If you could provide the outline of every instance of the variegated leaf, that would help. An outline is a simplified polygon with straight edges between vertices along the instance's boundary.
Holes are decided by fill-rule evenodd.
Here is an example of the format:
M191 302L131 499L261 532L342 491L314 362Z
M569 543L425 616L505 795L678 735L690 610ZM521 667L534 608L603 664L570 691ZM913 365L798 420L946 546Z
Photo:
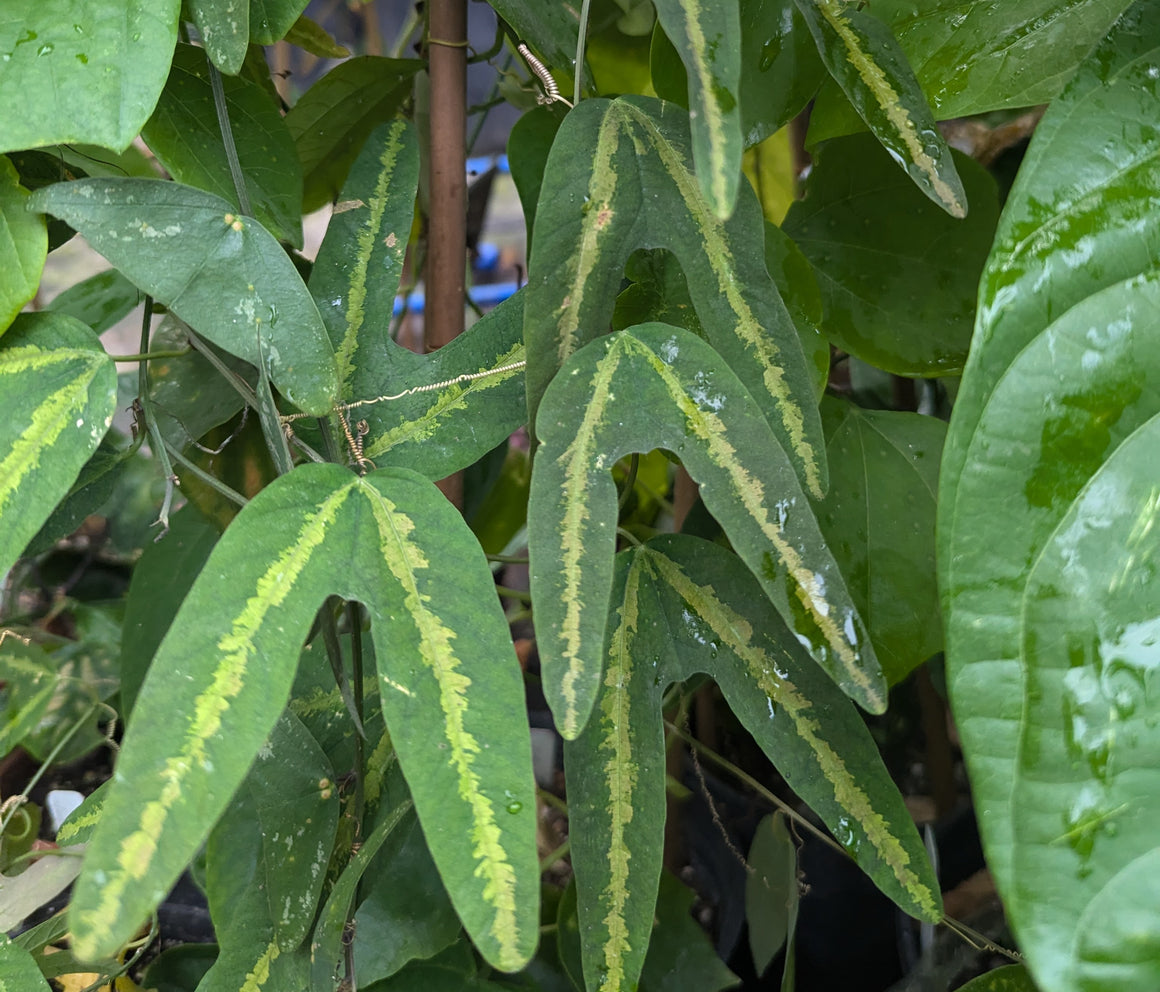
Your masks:
M572 356L545 394L537 425L542 444L534 465L529 510L531 578L547 697L562 735L573 739L585 725L598 688L615 542L617 499L610 468L622 455L662 448L675 452L700 486L704 500L795 635L841 688L872 713L885 709L885 683L868 638L789 461L746 389L708 344L687 331L662 324L644 324L600 338Z
M872 132L919 187L931 199L954 218L966 217L967 200L949 149L937 127L931 110L902 49L888 27L874 16L840 0L795 0L815 39L821 59Z
M352 406L347 416L350 422L366 421L365 455L379 465L402 464L436 480L471 464L518 428L526 418L523 396L522 294L498 307L453 342L431 355L419 355L393 341L388 330L412 223L418 174L418 145L412 125L401 119L379 127L370 137L350 172L308 284L337 353L342 400ZM395 397L371 404L359 405L379 397Z
M327 414L337 398L337 378L332 350L316 308L289 257L275 238L253 219L238 216L235 208L217 196L172 182L113 178L80 180L52 185L33 194L31 206L66 220L124 274L206 338L255 366L263 355L272 382L297 407L319 416Z
M732 219L720 222L702 196L690 169L688 114L673 105L638 96L611 101L587 100L568 115L559 130L547 163L536 218L524 317L529 411L534 419L546 386L571 354L608 328L628 257L637 248L666 248L678 257L705 336L754 396L805 487L819 497L827 487L824 448L810 371L791 318L764 264L764 228L760 206L748 184L742 184Z
M596 712L579 738L565 745L585 977L588 989L613 992L635 988L652 926L663 844L664 792L663 694L668 686L700 672L713 676L736 714L797 793L809 803L851 855L883 891L911 914L934 922L942 913L935 875L902 801L857 710L816 667L770 609L737 614L735 603L761 603L757 583L735 556L719 546L690 537L668 536L618 555L606 650L606 668Z
M736 0L708 4L702 0L656 0L657 17L667 36L676 46L687 71L693 154L701 193L718 219L724 220L731 216L736 200L743 147L739 96L741 69L741 55L737 42L741 35L739 8Z
M213 551L167 634L142 688L118 765L70 910L74 950L84 958L115 950L164 895L221 815L285 705L313 611L329 593L362 602L370 618L380 678L381 703L431 849L459 915L486 959L506 970L516 970L531 957L538 935L534 786L526 724L511 718L511 707L524 699L520 672L486 561L462 518L427 480L405 469L387 469L359 478L337 465L301 465L269 486L243 509Z
M8 570L66 494L109 428L116 403L116 368L90 329L73 318L51 312L19 315L0 343L0 575Z

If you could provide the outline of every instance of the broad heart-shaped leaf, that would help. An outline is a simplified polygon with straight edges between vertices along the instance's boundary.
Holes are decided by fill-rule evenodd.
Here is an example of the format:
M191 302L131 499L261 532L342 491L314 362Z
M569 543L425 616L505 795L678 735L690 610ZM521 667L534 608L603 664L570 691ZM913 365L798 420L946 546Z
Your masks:
M16 169L6 157L0 155L0 270L5 273L0 285L0 336L4 332L21 309L36 294L47 253L47 235L44 218L28 211L26 207L30 192L20 185Z
M169 78L154 113L142 129L142 137L175 181L211 192L239 206L215 110L205 51L185 44L177 46ZM277 106L259 86L245 78L224 78L222 82L239 161L255 217L271 232L301 249L302 243L301 215L302 173L295 146Z
M0 106L20 109L6 113L4 127L0 131L0 153L61 143L87 143L121 151L128 147L151 112L163 87L177 37L180 0L8 0L0 17L0 55L4 65L0 77Z
M419 355L391 340L389 327L412 221L418 176L418 145L412 126L400 118L375 130L351 170L313 269L309 285L337 354L342 400L353 405L346 417L353 423L366 421L365 455L378 465L401 464L437 480L476 461L524 423L523 377L518 365L524 357L522 293L505 302L451 343L430 355ZM425 391L401 396L417 386ZM364 401L394 396L366 406ZM457 382L458 375L479 377Z
M793 0L739 0L740 22L739 42L741 59L740 112L744 147L753 147L778 130L802 110L827 76L819 57L814 41ZM687 76L679 54L660 27L654 29L650 60L651 79L658 97L688 106Z
M302 645L315 609L329 593L362 602L371 620L383 710L433 855L457 911L482 954L497 967L514 971L529 959L537 941L538 870L535 847L535 803L527 725L511 715L524 698L521 676L487 563L463 520L429 481L405 469L384 469L361 478L336 465L309 463L276 480L243 509L212 552L163 642L141 690L102 817L93 835L70 910L74 951L89 959L121 944L166 892L224 811L285 705Z
M389 59L364 55L342 62L309 88L287 115L285 122L296 145L304 176L303 211L315 210L337 197L346 179L347 173L371 131L377 126L395 117L412 88L412 76L424 66L422 61ZM403 232L404 242L409 232Z
M1155 888L1160 882L1154 831L1141 832L1155 810L1160 741L1155 728L1159 704L1147 686L1155 662L1154 483L1160 391L1147 373L1160 359L1160 275L1151 273L1102 290L1068 310L1025 347L994 388L972 435L953 502L939 532L945 579L948 685L968 761L989 860L1032 972L1043 987L1063 990L1150 987L1156 974L1134 954L1133 923L1114 909L1128 895L1126 879ZM1048 880L1063 878L1050 899L1041 897Z
M271 380L290 401L305 411L320 417L330 411L337 397L337 376L331 346L316 308L294 266L277 241L258 222L239 216L229 203L212 194L170 182L136 179L91 179L57 184L34 193L32 207L65 219L131 280L205 337L253 365L265 360Z
M111 425L116 403L116 368L90 329L73 318L51 312L19 315L0 342L0 575L8 570L67 492Z
M814 504L819 526L847 581L852 598L866 622L870 637L889 683L893 685L942 648L935 560L935 520L938 465L946 432L944 421L912 413L864 410L848 402L827 399L821 404L831 468L831 487L825 500Z
M764 230L760 208L748 184L741 185L733 218L723 223L712 214L689 170L688 114L675 107L645 97L586 101L570 113L561 126L548 161L536 219L524 317L529 412L533 423L544 391L566 358L609 326L627 257L637 248L666 248L677 256L707 339L755 397L805 486L815 496L825 492L826 468L811 375L793 323L763 262Z
M1154 361L1153 279L1100 291L1160 265L1160 229L1140 219L1150 216L1160 176L1160 148L1153 74L1160 52L1152 27L1160 13L1160 4L1150 2L1130 11L1092 55L1040 123L1005 208L981 285L974 341L947 438L940 479L939 563L948 655L948 685L964 745L990 866L1004 895L1011 893L1013 843L1011 796L1026 700L1026 667L1017 620L1027 572L1076 495L1116 445L1157 411L1153 391L1140 376Z
M534 463L529 506L530 568L546 695L563 737L574 739L586 723L598 688L616 534L617 496L610 468L622 455L662 448L676 453L700 488L701 496L794 634L839 686L871 713L885 708L885 684L865 630L790 465L749 394L712 348L688 331L653 322L603 336L573 355L549 388L538 421L541 448Z
M938 376L960 373L966 360L973 324L978 283L998 221L999 207L995 182L985 170L967 156L953 153L973 208L966 220L955 220L923 197L870 135L862 134L832 141L819 151L807 184L805 198L792 204L782 226L811 262L824 300L823 334L835 344L876 367L905 376Z
M694 0L656 0L657 20L679 51L687 73L693 153L697 177L703 197L718 218L724 220L730 216L735 205L741 164L742 144L740 97L741 56L737 43L741 36L741 22L737 1L711 3Z
M941 0L937 6L916 7L912 0L875 0L869 9L890 27L939 121L998 109L1027 107L1048 102L1058 95L1081 61L1130 4L1130 0L1033 0L987 5L970 0ZM810 117L810 143L861 129L865 126L835 83L826 83L820 91Z
M579 738L565 744L572 831L587 988L609 991L634 988L651 927L661 864L665 800L662 698L667 686L701 671L714 677L733 710L799 796L806 800L877 885L911 914L933 922L942 914L938 887L921 841L856 709L818 669L764 599L756 581L735 555L718 546L689 536L665 536L618 555L605 647L605 675L595 714Z
M963 218L967 212L967 199L949 149L936 126L932 111L899 45L889 28L873 15L838 0L795 0L815 39L821 59L868 127L924 194L954 218Z

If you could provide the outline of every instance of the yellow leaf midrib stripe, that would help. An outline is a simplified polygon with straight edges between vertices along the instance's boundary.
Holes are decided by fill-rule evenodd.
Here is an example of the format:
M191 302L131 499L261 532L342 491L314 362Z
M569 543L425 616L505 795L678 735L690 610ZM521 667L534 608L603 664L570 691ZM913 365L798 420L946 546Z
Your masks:
M420 591L415 572L430 566L421 548L410 540L416 524L379 490L368 483L362 483L374 516L387 566L404 591L404 605L419 634L421 658L436 679L441 710L444 715L444 738L450 751L448 762L457 774L459 798L470 806L472 822L472 856L477 862L475 874L484 878L482 897L495 911L488 931L499 947L500 965L506 970L516 970L524 964L519 950L520 932L517 921L516 873L506 854L494 806L482 789L480 777L471 766L482 747L466 727L465 716L468 711L467 691L473 681L459 670L460 662L451 646L457 634L445 626L428 606L429 598Z
M717 598L712 587L698 585L672 560L654 551L646 551L658 573L696 612L711 628L722 643L742 660L750 674L769 698L789 715L799 735L812 750L833 789L836 801L856 819L874 848L890 868L900 885L933 916L939 911L933 895L910 865L910 857L842 759L819 733L821 728L810 712L814 707L787 678L781 676L773 659L753 642L753 632L749 623Z
M607 906L603 922L608 935L603 947L605 972L600 986L601 992L620 992L624 979L624 959L631 950L625 909L629 896L627 880L632 855L624 835L633 818L633 802L637 781L630 730L630 684L633 677L633 642L638 626L640 572L647 562L643 555L635 555L626 580L619 624L611 637L608 668L604 681L605 690L601 706L603 738L599 748L608 755L604 765L605 782L610 799L608 810L610 835L608 855L609 879L600 900Z
M859 35L844 15L840 0L812 0L846 47L850 61L904 143L913 162L923 171L934 190L951 215L961 219L966 216L966 211L947 182L940 176L936 163L926 151L917 134L917 128L878 63L862 49Z
M783 369L777 360L780 350L770 334L763 329L742 293L742 281L736 277L734 260L723 235L723 224L707 208L694 178L673 148L657 131L654 123L634 105L618 103L639 127L650 145L656 152L704 238L703 257L716 277L719 291L737 318L736 333L747 349L751 349L761 369L763 385L776 405L781 421L792 446L801 460L809 489L819 500L823 495L817 456L811 443L807 438L802 411L790 394Z
M168 759L160 774L161 786L156 798L145 802L136 827L119 843L115 870L100 888L97 906L80 917L90 932L74 938L74 947L80 957L95 957L103 950L121 914L121 900L126 890L144 880L155 857L161 832L174 804L181 798L184 780L194 767L203 767L206 741L220 729L223 714L244 687L245 670L254 653L254 639L269 613L284 602L356 484L357 479L328 495L305 519L293 539L257 580L254 591L231 623L230 630L216 642L219 660L209 685L198 695L187 718L178 754Z
M604 357L598 362L591 381L590 399L572 442L556 460L565 473L562 489L563 515L561 530L561 572L564 578L563 601L565 605L565 614L560 631L561 655L567 666L561 678L561 691L565 705L561 731L566 738L573 737L579 731L575 684L582 665L582 651L587 645L582 642L580 624L585 605L581 592L583 583L580 562L584 552L583 538L586 523L590 517L588 494L590 473L595 471L593 454L599 437L598 431L607 406L613 397L611 390L612 380L623 353L622 337L614 341Z
M827 611L819 609L818 575L806 567L799 552L785 538L780 527L769 515L763 484L741 464L731 443L727 440L725 426L716 414L701 409L687 392L673 370L640 339L626 337L627 347L643 357L656 373L696 436L705 444L709 458L726 473L736 498L777 553L797 588L797 597L842 664L842 668L862 690L867 700L879 705L881 700L868 675L858 663L858 655Z
M83 411L88 399L89 388L101 369L105 357L94 352L70 349L49 351L33 346L23 346L0 351L0 380L24 372L42 373L47 368L67 362L79 363L78 373L64 386L42 399L32 410L28 425L13 441L9 451L0 462L0 517L11 499L28 476L40 463L40 454L50 448L67 428L74 425L77 414Z
M685 15L687 40L694 54L694 61L698 83L705 96L702 102L710 135L711 171L711 184L713 199L720 204L726 203L727 181L724 165L724 149L726 142L724 131L724 121L715 98L715 87L707 56L707 41L697 14L705 11L703 6L690 0L677 0Z

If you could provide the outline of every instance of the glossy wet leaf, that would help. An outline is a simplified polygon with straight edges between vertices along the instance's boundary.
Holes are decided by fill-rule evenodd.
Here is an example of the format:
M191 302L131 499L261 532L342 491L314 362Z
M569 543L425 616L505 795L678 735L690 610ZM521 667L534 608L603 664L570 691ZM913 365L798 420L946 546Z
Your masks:
M491 5L498 15L514 29L517 37L526 42L537 56L552 70L566 77L574 77L577 39L579 27L579 8L566 0L496 0Z
M919 8L910 0L876 0L869 9L892 30L938 120L945 120L1005 108L1020 108L1048 102L1058 95L1084 57L1130 4L1130 0L1020 0L1016 2L978 2L974 0L947 0ZM811 143L862 129L864 125L835 83L827 83L820 91L809 122Z
M678 50L687 73L689 115L695 171L702 195L716 216L723 221L731 215L735 204L741 163L742 141L740 93L741 56L735 40L741 36L741 20L737 4L698 2L694 0L656 0L657 21Z
M297 20L308 4L308 0L250 0L250 39L259 45L269 45L282 39Z
M716 545L686 536L660 538L618 556L601 692L592 718L578 739L565 743L572 827L573 862L577 880L585 975L591 989L630 989L637 978L653 917L663 840L665 775L661 701L666 687L701 671L715 678L735 714L797 792L813 808L880 887L910 912L933 921L941 912L936 884L919 838L856 709L816 667L772 610L749 610L743 619L729 604L759 602L756 581L735 556Z
M154 658L118 763L118 778L90 844L90 853L70 907L76 953L92 956L119 945L167 891L224 811L287 701L302 645L315 609L330 594L361 601L371 620L383 709L429 843L457 911L480 951L497 966L516 971L530 957L538 936L534 788L526 725L511 718L512 701L524 699L520 672L487 563L462 519L430 483L407 469L381 470L361 478L338 466L309 464L277 479L242 511L212 552Z
M401 119L375 130L352 169L311 274L310 287L337 354L343 401L351 405L346 418L353 425L365 420L364 454L377 465L401 464L436 480L471 464L518 429L526 419L521 368L511 368L523 359L521 294L501 304L452 342L431 355L419 355L393 341L388 331L412 222L419 167L417 141L412 127ZM479 376L462 382L454 381L460 375ZM394 397L366 405L357 405L380 397ZM478 375L503 368L495 375Z
M390 59L374 56L361 56L340 63L306 91L284 119L296 146L304 175L303 211L313 211L338 197L351 166L370 133L379 125L394 118L411 92L413 75L425 65L421 61Z
M533 419L547 385L570 355L609 326L627 258L638 248L666 248L678 258L706 338L754 396L806 488L819 496L825 489L825 465L810 373L790 316L763 264L764 228L758 203L746 183L740 188L735 214L724 224L714 216L691 175L687 115L678 108L648 98L634 97L615 100L585 100L562 123L548 161L538 209L524 315L529 410Z
M739 0L740 28L738 32L741 66L739 104L744 147L750 148L773 134L803 109L827 75L807 26L791 0ZM650 59L651 78L658 97L688 106L687 75L679 54L660 27L654 30Z
M885 708L884 681L861 622L791 467L749 394L712 348L689 332L656 322L601 337L574 354L549 388L537 424L541 446L534 463L529 512L531 579L546 694L560 732L571 740L585 726L598 687L616 536L617 498L610 467L625 454L663 448L674 452L700 487L701 498L722 526L771 601L816 660L849 695L873 713Z
M72 318L53 313L19 315L0 341L0 573L9 569L60 501L65 496L110 426L116 402L116 369L91 330Z
M177 46L169 78L154 113L142 129L142 138L175 180L210 192L239 207L214 105L205 51L185 44ZM241 77L226 77L222 82L236 148L254 217L278 237L301 249L302 173L295 147L278 107L257 84Z
M0 283L0 336L21 309L36 293L47 252L47 236L44 218L26 209L29 191L20 184L16 169L6 157L0 156L0 268L4 273L4 279Z
M73 0L11 0L0 15L0 55L4 59L0 77L0 106L20 109L20 113L8 113L0 137L0 153L62 143L87 143L121 151L127 148L151 112L163 87L177 36L179 0L91 0L79 5Z
M915 76L889 27L871 13L838 0L794 0L813 35L824 64L868 127L924 194L953 218L966 216L968 201L949 149L936 126L935 119Z
M850 353L882 369L906 376L935 376L958 373L964 365L974 319L977 285L996 227L999 209L995 184L986 171L964 155L954 154L973 208L966 220L955 220L922 196L867 134L831 141L818 155L807 184L805 198L791 206L782 227L813 264L826 311L822 327L827 338Z
M935 520L938 467L946 431L945 423L935 418L902 412L864 410L848 402L826 399L822 407L831 471L831 488L825 500L814 504L819 526L840 566L854 601L867 625L872 642L889 684L897 684L914 668L942 649L935 561Z
M238 216L231 204L212 194L170 182L133 179L89 179L55 185L34 194L34 206L65 219L126 276L205 337L237 356L257 366L260 348L274 384L295 405L318 416L328 413L337 395L337 378L331 347L316 308L288 256L271 234L255 221Z
M1155 609L1142 603L1136 584L1150 581L1151 532L1145 525L1154 498L1145 465L1154 456L1160 395L1145 372L1158 360L1160 286L1154 273L1160 242L1139 218L1152 208L1160 146L1156 125L1153 69L1160 57L1151 27L1160 11L1154 0L1135 7L1092 55L1042 121L1007 205L981 286L976 338L948 436L940 498L940 565L947 629L948 685L968 760L990 864L1039 985L1065 990L1144 987L1154 982L1156 955L1144 937L1135 892L1156 884L1156 850L1137 828L1155 801L1150 769L1157 764L1156 705L1138 681ZM1054 900L1035 899L1033 893L1049 879L1066 879Z

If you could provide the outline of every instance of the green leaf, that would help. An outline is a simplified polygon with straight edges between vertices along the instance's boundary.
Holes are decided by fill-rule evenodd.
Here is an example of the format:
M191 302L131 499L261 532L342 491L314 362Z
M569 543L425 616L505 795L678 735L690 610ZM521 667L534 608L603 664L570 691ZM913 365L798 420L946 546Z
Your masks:
M969 346L978 280L994 235L999 209L995 182L984 169L965 156L954 153L973 207L970 218L957 222L918 193L868 134L835 140L820 151L807 184L806 198L792 204L782 227L812 263L824 299L825 317L822 327L826 337L851 354L887 371L906 376L935 376L961 373Z
M5 992L50 992L51 987L41 974L32 955L26 950L15 943L5 934L0 934L0 971L3 975Z
M939 121L1006 108L1021 108L1046 103L1055 98L1090 50L1107 32L1131 0L1026 0L986 7L971 0L943 0L934 12L915 7L911 0L874 0L870 10L890 27ZM810 141L818 141L862 129L863 123L835 84L823 85L811 114Z
M250 5L248 0L187 0L190 14L197 28L206 55L221 72L233 76L240 71L248 49L250 32Z
M205 51L189 45L177 45L168 81L154 112L142 130L142 137L169 173L178 182L211 192L238 207L236 193L216 114ZM226 77L222 81L231 126L254 217L279 238L302 248L301 206L302 175L296 149L279 109L259 86L241 77Z
M409 816L381 851L376 864L368 873L363 885L366 892L356 914L355 969L359 982L368 984L390 977L412 960L429 958L451 944L460 934L460 924L433 863L417 820Z
M304 176L303 211L312 211L337 198L352 164L370 133L376 126L394 118L411 91L413 75L425 66L421 61L362 56L341 63L308 89L286 116L285 123L296 145ZM406 242L408 232L400 232Z
M333 58L340 59L349 57L351 53L346 47L340 44L320 25L304 15L300 15L285 34L286 41L314 55L324 58Z
M70 910L74 950L89 958L119 945L162 897L222 813L287 701L300 649L314 610L329 594L360 601L370 616L382 691L382 706L434 857L458 912L483 955L498 967L514 971L529 959L537 939L538 869L535 848L535 801L526 723L511 719L512 701L524 699L520 672L487 563L462 519L431 483L407 469L381 470L361 478L336 465L309 463L277 479L244 508L218 543L174 620L148 674L121 752L116 782L92 839Z
M791 836L784 814L774 813L763 818L757 826L747 859L752 871L747 877L745 896L749 943L756 971L759 975L767 969L775 956L786 943L791 931L791 918L796 917L801 895L797 877L797 848Z
M121 152L128 147L151 112L165 81L177 36L179 0L93 0L80 5L73 0L13 0L0 17L0 47L4 68L0 76L0 106L19 107L21 112L8 115L0 140L0 153L62 143L89 143Z
M3 716L3 723L0 727L0 755L7 755L34 731L45 715L53 699L57 687L56 670L43 644L28 639L27 643L22 635L4 627L7 633L0 645L0 711Z
M701 488L701 496L790 628L839 686L866 709L878 713L885 707L885 684L865 631L790 465L744 387L706 343L686 331L661 324L646 324L599 338L575 354L546 392L538 423L542 445L534 463L529 514L531 576L546 694L562 735L574 739L586 722L599 682L615 540L617 497L609 469L623 455L662 447L675 453Z
M116 371L93 332L71 317L49 313L19 315L0 343L0 574L7 571L67 492L109 428L116 403Z
M747 185L740 189L733 218L723 224L711 213L689 170L687 115L671 105L635 96L614 101L586 100L564 119L549 158L535 232L524 319L529 410L533 419L547 385L568 356L603 331L610 321L627 259L636 248L666 248L678 258L707 338L758 402L808 490L819 496L825 489L825 468L811 377L796 331L763 262L764 228L758 203Z
M752 147L770 136L791 120L805 107L826 76L812 36L792 0L740 0L740 24L744 27L733 36L739 38L741 64L740 89L741 126L745 148ZM678 51L658 27L653 34L650 64L653 85L658 96L688 107L687 76Z
M259 45L270 45L282 39L292 27L308 4L309 0L249 0L250 8L250 39Z
M813 35L824 64L872 132L923 193L952 217L963 218L967 212L967 198L949 148L938 130L929 105L891 30L873 15L854 8L840 0L795 0Z
M1021 965L1007 965L993 970L959 987L959 992L1037 992L1037 988L1025 966Z
M692 912L696 893L670 874L663 874L660 880L660 891L657 903L657 922L641 976L640 992L716 992L739 985L740 981L721 960L704 930L694 918Z
M207 893L218 928L223 959L229 956L233 945L249 944L249 953L273 943L281 952L291 951L303 942L315 918L338 823L339 803L334 769L316 741L293 714L284 711L260 750L230 809L210 837L207 853ZM229 909L236 904L239 889L257 888L264 903L248 922L260 924L264 931L259 939L242 933L237 913L231 922Z
M657 0L656 9L659 23L678 49L688 75L688 101L694 163L702 195L717 218L725 220L732 214L736 201L742 154L741 114L739 105L741 58L736 42L741 36L741 21L737 2L709 4L692 0Z
M668 536L619 555L604 657L603 687L594 716L577 740L565 744L572 826L573 861L577 879L586 973L591 987L595 975L608 975L607 989L632 988L651 924L663 838L664 804L664 747L661 727L663 694L668 685L702 672L714 677L736 715L799 796L808 803L878 886L909 913L933 922L942 915L937 883L919 837L858 712L808 658L798 641L770 610L751 610L742 618L729 603L761 604L756 582L735 555L714 544L686 536Z
M1152 91L1159 50L1152 30L1160 5L1150 0L1126 14L1043 118L1008 201L982 283L975 340L948 436L941 486L939 550L947 638L948 684L971 775L989 861L1037 983L1054 991L1148 987L1157 980L1154 929L1137 894L1158 884L1157 844L1142 828L1156 804L1156 702L1145 692L1156 609L1142 600L1151 577L1155 538L1148 526L1155 498L1146 468L1155 457L1160 399L1147 374L1160 355L1156 316L1160 309L1160 238L1139 220L1152 212L1160 142ZM1051 900L1034 898L1048 883L1059 886Z
M394 342L388 331L411 226L418 175L418 147L412 126L399 119L374 131L353 167L313 268L310 287L337 354L343 399L350 405L348 422L366 421L365 456L378 465L401 464L437 480L476 461L524 423L523 378L518 365L523 359L521 294L497 307L453 342L431 355L420 355Z
M548 158L563 117L559 110L550 106L539 106L520 116L513 126L508 138L507 147L512 179L518 191L526 225L527 260L531 260L530 250L533 244L533 225Z
M229 203L211 194L169 182L133 179L88 179L48 187L33 195L34 207L64 218L131 280L209 340L256 366L263 354L273 383L296 406L319 417L329 412L337 396L337 378L331 348L315 306L288 256L271 234L255 222L237 215Z
M131 312L142 300L141 291L116 269L108 269L72 285L53 299L46 309L76 318L100 335L114 325Z
M138 693L154 656L186 595L202 569L219 536L217 529L192 505L187 505L171 516L169 532L159 541L146 546L134 569L127 596L120 657L122 717L127 721L131 718Z
M47 254L47 235L44 218L28 211L26 207L30 194L20 183L16 169L7 158L0 156L0 268L5 274L0 284L0 336L23 307L36 293Z
M870 637L889 683L895 685L917 666L942 649L935 561L935 520L938 465L947 428L941 420L912 413L865 410L847 402L826 399L822 408L828 439L827 453L831 466L831 488L825 500L814 504L818 523L846 579L854 601L869 630Z
M491 5L498 15L514 29L515 37L525 41L547 66L551 70L569 77L574 76L579 24L579 7L567 0L496 0ZM591 77L585 68L586 86L591 84Z

